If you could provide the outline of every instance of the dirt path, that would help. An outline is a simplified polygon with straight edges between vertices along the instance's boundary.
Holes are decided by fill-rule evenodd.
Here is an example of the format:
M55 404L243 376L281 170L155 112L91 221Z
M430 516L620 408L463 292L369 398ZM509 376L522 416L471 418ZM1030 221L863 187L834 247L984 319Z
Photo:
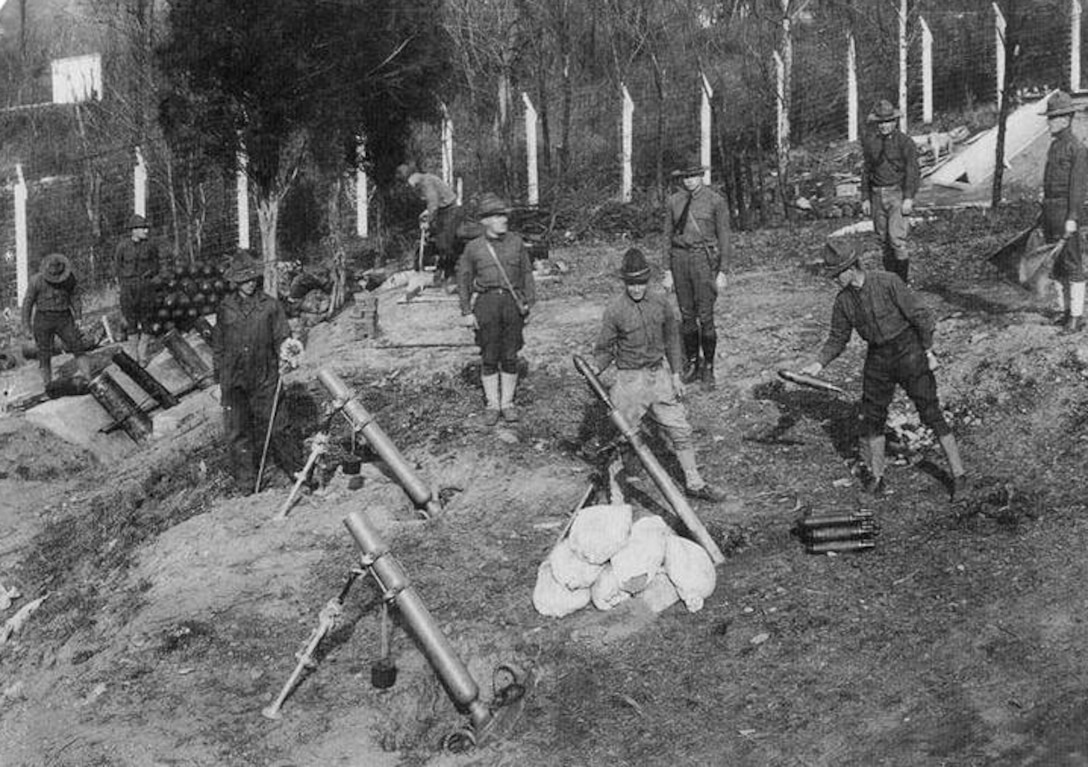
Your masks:
M608 439L604 415L570 364L570 354L589 352L621 246L564 251L572 273L544 284L527 335L521 425L487 433L472 425L481 406L473 351L466 343L456 303L440 295L401 305L396 291L382 295L382 343L359 344L347 316L312 331L305 365L292 375L296 422L313 419L324 396L313 380L319 365L329 365L354 385L362 402L446 504L441 517L425 522L379 464L364 463L362 490L338 472L279 523L273 519L287 492L286 477L255 498L230 496L212 422L181 439L103 467L14 417L0 424L0 582L48 598L23 631L0 650L0 765L447 765L580 764L680 765L1075 764L1088 750L1083 724L1085 578L1088 532L1080 476L1086 455L1088 339L1060 339L1034 299L995 282L979 255L1004 232L971 216L937 221L918 233L918 283L939 316L940 391L964 448L975 492L969 504L948 505L939 455L928 440L896 444L888 499L862 496L850 473L861 355L857 342L827 372L850 396L838 399L785 386L774 371L812 355L825 334L833 287L802 268L821 241L818 229L741 236L741 262L720 308L719 389L691 394L689 408L705 473L729 489L729 501L696 509L727 554L716 592L701 612L586 611L558 622L536 615L529 600L537 568L594 471L585 447ZM369 682L379 643L379 593L369 580L354 585L341 619L276 723L259 715L287 679L324 603L337 594L358 557L342 521L359 510L376 522L442 629L490 701L492 673L505 662L532 669L536 685L513 732L469 756L441 755L440 741L465 723L402 625L393 632L397 685L378 691ZM788 531L801 505L820 510L872 509L882 525L876 550L856 557L807 557ZM626 487L635 503L654 512L663 506L644 478ZM892 408L909 422L914 411L901 399ZM346 426L333 420L334 439L347 439Z

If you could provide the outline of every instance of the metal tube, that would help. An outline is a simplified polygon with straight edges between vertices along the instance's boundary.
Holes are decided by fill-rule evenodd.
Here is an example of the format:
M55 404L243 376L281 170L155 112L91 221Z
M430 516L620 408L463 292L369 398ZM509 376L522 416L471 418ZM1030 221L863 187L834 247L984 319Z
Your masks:
M479 687L458 655L437 625L413 586L409 582L407 574L391 553L378 531L361 512L351 512L343 522L364 556L364 562L385 593L384 597L396 607L415 637L428 661L458 708L468 713L475 727L484 726L492 717L490 710L479 699Z
M345 414L371 447L388 466L401 485L417 507L432 515L441 510L430 487L418 476L390 438L374 420L373 417L357 399L342 379L330 370L323 368L318 371L318 379L338 404L340 402Z
M172 356L192 380L199 385L204 385L211 376L212 371L189 343L174 329L165 334L162 338L163 344Z
M871 523L875 524L873 516L871 512L858 512L851 514L825 515L803 517L797 521L797 526L803 528L811 528L854 524L859 523Z
M116 350L113 355L113 361L130 379L150 395L165 410L178 405L178 399L124 350Z
M812 528L803 531L802 536L806 541L811 542L852 539L857 538L872 538L876 532L872 526L861 525L839 526Z
M722 564L726 559L683 495L653 454L646 446L633 428L615 407L596 374L582 357L574 355L574 366L585 378L596 395L607 406L610 419L633 449L653 481L672 508L688 528L696 540L706 551L715 565Z
M92 395L131 438L138 443L145 441L151 435L153 426L151 419L113 378L107 372L103 371L89 381L88 387Z
M827 541L817 542L806 545L806 550L810 553L843 552L867 550L875 547L875 542L871 540L838 540L836 541Z

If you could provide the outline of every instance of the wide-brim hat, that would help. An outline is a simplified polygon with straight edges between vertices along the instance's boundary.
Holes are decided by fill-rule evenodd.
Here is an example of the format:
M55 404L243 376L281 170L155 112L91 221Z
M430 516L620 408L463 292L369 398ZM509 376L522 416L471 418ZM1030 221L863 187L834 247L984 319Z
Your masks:
M43 258L40 267L40 272L45 280L51 283L61 283L67 280L71 275L71 267L69 259L64 255L60 253L50 253Z
M149 227L146 217L136 214L129 218L127 227L128 229L149 228Z
M477 217L482 219L489 216L506 215L510 214L510 207L504 200L494 193L488 192L484 192L480 198L477 207Z
M898 119L901 115L898 109L894 106L886 99L882 99L877 102L872 111L867 117L867 122L874 123L889 122Z
M1073 114L1076 110L1071 95L1063 91L1057 91L1048 99L1046 109L1041 114L1048 118L1058 116Z
M682 165L672 171L671 177L675 179L681 179L696 176L702 176L709 170L707 166L702 163L701 157L697 152L688 156Z
M241 284L253 280L260 279L263 275L263 263L259 260L248 256L240 255L234 258L230 265L224 273L224 279L233 284Z
M644 284L650 280L651 269L645 256L639 248L631 248L624 253L620 274L625 283Z
M857 265L860 259L861 251L861 246L857 242L843 241L837 242L829 240L825 245L823 259L822 273L829 278L835 278L847 269Z

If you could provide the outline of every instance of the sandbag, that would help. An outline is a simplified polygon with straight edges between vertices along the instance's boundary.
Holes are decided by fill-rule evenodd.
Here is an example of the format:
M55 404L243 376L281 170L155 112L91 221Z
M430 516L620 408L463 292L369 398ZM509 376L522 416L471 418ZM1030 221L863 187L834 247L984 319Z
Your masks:
M621 589L610 564L606 564L591 589L591 598L594 605L599 610L606 611L631 598L629 593Z
M655 613L660 613L680 600L679 594L675 586L664 571L660 571L654 578L648 587L639 593L637 598L647 605Z
M613 572L622 589L630 593L637 593L647 587L662 567L665 555L665 540L672 532L660 517L654 515L641 518L632 525L631 532L625 545L609 559Z
M628 505L597 505L580 509L571 526L568 539L574 552L587 562L594 564L603 564L622 548L629 536L632 524L632 508Z
M568 589L554 579L549 562L543 561L538 569L538 575L532 598L534 607L540 614L551 617L562 617L581 609L591 602L591 594L589 588L574 590Z
M705 549L692 541L673 534L666 540L665 571L677 590L689 612L696 612L703 607L704 600L713 593L716 583L716 571L713 563Z
M557 582L569 589L581 589L591 587L596 580L602 569L602 565L589 563L580 557L570 546L568 539L564 538L553 549L547 558L553 576Z

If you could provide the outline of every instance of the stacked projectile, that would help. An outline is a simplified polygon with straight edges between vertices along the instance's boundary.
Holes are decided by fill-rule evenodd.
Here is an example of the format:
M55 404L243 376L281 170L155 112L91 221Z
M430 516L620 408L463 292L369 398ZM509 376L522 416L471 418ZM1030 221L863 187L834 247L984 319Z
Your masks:
M859 511L850 514L806 515L798 520L793 531L802 542L807 553L863 551L874 547L878 527L870 511Z
M198 318L215 312L220 300L229 292L230 288L218 265L208 262L199 262L176 270L161 272L152 279L153 296L148 311L150 321L148 329L152 334L160 335L176 328L183 331L190 329Z

